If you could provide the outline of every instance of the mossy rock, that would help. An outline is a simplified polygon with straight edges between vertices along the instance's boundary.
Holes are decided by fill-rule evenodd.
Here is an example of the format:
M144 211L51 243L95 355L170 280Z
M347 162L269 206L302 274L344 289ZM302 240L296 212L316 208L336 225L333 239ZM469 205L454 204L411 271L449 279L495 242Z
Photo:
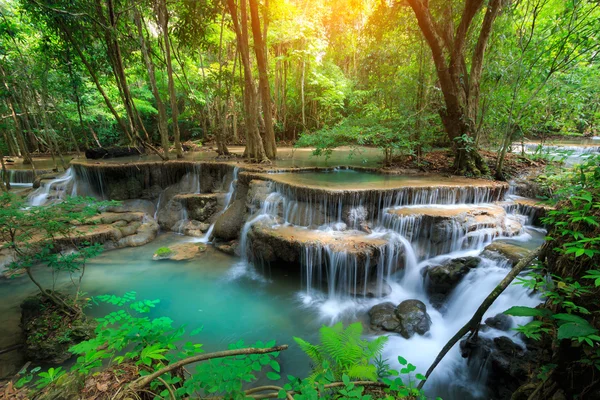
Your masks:
M51 301L39 295L26 299L21 305L21 323L24 339L24 354L30 361L53 364L60 364L71 358L72 354L67 350L72 346L90 338L94 335L94 322L86 319L84 315L74 318L68 316L63 312ZM63 298L67 297L59 294Z
M195 243L192 242L188 243L184 243L175 245L169 248L163 247L158 249L153 256L153 260L167 260L180 261L193 259L199 256L207 250L207 246L202 243Z

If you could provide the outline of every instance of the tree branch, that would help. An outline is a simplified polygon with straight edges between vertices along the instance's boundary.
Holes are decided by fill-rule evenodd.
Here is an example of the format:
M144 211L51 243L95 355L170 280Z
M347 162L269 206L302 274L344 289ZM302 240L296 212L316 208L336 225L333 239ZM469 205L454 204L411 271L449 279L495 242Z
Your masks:
M129 385L129 390L140 390L152 381L164 374L192 363L213 359L239 355L258 354L263 354L276 352L286 350L289 345L282 345L269 348L247 348L234 350L230 350L204 354L193 356L168 365L153 373L137 379Z
M508 286L524 269L528 267L533 260L538 257L541 251L542 247L540 247L531 252L517 263L506 276L485 299L472 317L446 344L442 349L428 370L425 376L428 378L436 367L450 350L463 336L469 332L474 332L478 329L482 319L487 310ZM419 390L425 385L426 380L422 380L418 386Z

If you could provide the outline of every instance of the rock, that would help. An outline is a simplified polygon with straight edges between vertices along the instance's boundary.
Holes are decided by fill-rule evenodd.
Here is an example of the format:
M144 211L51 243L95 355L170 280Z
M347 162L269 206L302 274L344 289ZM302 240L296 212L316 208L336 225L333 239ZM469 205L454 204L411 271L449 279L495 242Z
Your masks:
M480 335L475 339L469 340L465 339L460 342L460 348L462 356L469 359L470 371L480 376L482 367L488 369L486 386L491 390L486 398L493 399L510 399L512 395L529 377L530 371L535 370L535 366L546 361L538 358L542 355L536 351L527 351L505 336L498 337L491 339Z
M248 185L249 187L246 199L246 207L252 210L256 210L260 208L267 198L272 192L271 186L272 186L270 182L261 180L251 180Z
M198 237L204 237L205 233L209 230L210 224L201 222L194 220L190 220L184 224L181 228L182 233L187 236Z
M379 304L371 308L369 312L371 327L376 330L381 330L398 333L408 340L411 337L415 334L423 335L429 331L431 324L431 320L426 311L426 305L422 302L418 300L405 300L396 307L393 303L389 302Z
M27 359L35 362L53 364L61 364L74 355L67 350L72 346L90 338L94 335L94 325L89 320L66 317L49 299L37 295L26 299L21 305L21 323L24 339L23 351ZM57 296L64 296L56 292Z
M185 210L180 201L170 200L167 204L158 211L157 216L158 223L161 228L168 230L176 230L179 221L181 221L184 217Z
M150 242L155 239L158 233L159 227L157 223L153 220L149 220L140 225L135 234L128 236L119 239L116 245L118 248L127 247L138 247L146 244Z
M390 332L396 332L400 326L400 322L397 317L395 313L396 307L393 303L389 302L385 302L374 306L370 309L368 313L370 318L370 324L372 329L377 330L382 330Z
M238 241L236 240L232 240L234 241L215 243L214 245L215 249L216 249L226 254L231 255L236 255L237 248L238 246Z
M486 247L482 253L481 256L494 260L502 260L507 261L514 266L516 264L529 253L528 249L518 246L509 243L504 241L495 241Z
M363 296L369 298L377 298L389 296L391 294L392 290L391 286L387 282L383 282L380 284L374 281L370 281L366 286L362 285L357 285L356 290L353 288L350 289L349 294L353 296Z
M236 239L239 237L240 231L244 224L246 212L246 206L244 201L238 199L234 201L226 211L217 218L214 228L214 236L223 241L228 241Z
M148 200L136 199L122 201L121 205L107 207L105 211L110 212L123 213L128 212L140 212L153 217L155 213L155 207L154 203Z
M426 311L426 305L422 302L418 300L406 300L399 304L395 311L395 313L400 323L398 330L401 335L407 339L411 337L415 334L423 335L429 331L432 322Z
M86 159L100 159L133 156L141 155L145 153L145 149L142 147L105 147L103 148L92 148L86 149L85 153Z
M153 260L167 260L180 261L193 259L199 256L207 250L207 246L202 243L183 243L168 247L169 252L158 252L153 255Z
M177 195L173 197L173 201L179 201L187 211L188 214L188 218L202 222L212 222L214 216L215 216L224 208L224 195L219 193L213 193L209 194L189 194Z
M144 217L144 213L134 212L104 212L99 215L92 218L91 221L97 221L102 224L112 224L118 221L124 221L128 223L136 221L142 221Z
M160 185L154 184L156 185L153 185L149 188L143 190L142 193L141 198L147 200L153 200L158 199L163 191L162 187Z
M472 269L477 267L481 261L479 257L466 257L449 260L438 266L430 266L425 269L426 283L427 290L430 295L431 304L436 308L440 308L447 297L467 273Z
M513 321L511 317L503 313L499 313L493 317L488 318L485 320L485 324L490 327L503 331L509 331L513 325Z

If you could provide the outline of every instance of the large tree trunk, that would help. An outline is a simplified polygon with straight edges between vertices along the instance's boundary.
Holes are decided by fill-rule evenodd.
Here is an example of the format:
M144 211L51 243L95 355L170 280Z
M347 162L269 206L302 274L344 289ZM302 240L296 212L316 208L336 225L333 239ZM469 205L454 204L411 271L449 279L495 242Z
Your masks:
M101 85L96 74L94 69L85 56L77 43L74 39L70 30L66 25L60 23L60 26L67 39L71 44L77 53L80 59L88 71L98 91L102 96L109 110L114 117L121 130L126 134L130 144L135 144L131 133L114 107L111 101Z
M230 155L229 151L226 144L227 132L227 101L222 101L222 89L223 49L223 39L225 15L225 10L223 10L221 17L218 57L219 68L218 81L218 94L216 98L216 107L218 119L221 126L217 128L216 135L217 153L221 156L226 156ZM235 63L234 65L234 71L235 69Z
M252 70L250 62L249 51L248 29L247 24L248 18L246 4L246 0L241 0L240 13L240 17L238 17L237 7L234 0L227 0L228 7L231 14L235 31L244 72L244 97L245 119L247 138L245 154L251 160L259 162L270 162L265 152L258 128L257 101L256 89L252 75Z
M422 32L431 50L445 104L444 108L439 111L446 132L453 145L456 154L454 165L457 172L476 176L489 173L489 169L475 147L474 138L476 130L475 122L477 117L480 86L484 55L494 22L502 5L502 0L490 0L481 27L477 30L479 34L472 56L470 71L468 71L465 59L467 36L472 29L472 24L483 5L484 0L466 0L458 27L454 31L451 13L446 13L444 21L435 21L430 9L429 1L419 0L407 0L414 12Z
M23 163L31 166L34 176L36 175L36 170L27 145L25 141L20 122L15 109L14 105L13 96L16 91L12 90L7 81L7 76L3 68L0 65L0 71L2 75L4 86L7 91L8 95L6 99L8 107L15 126L15 137L16 137L18 146L23 157Z
M163 149L163 156L167 161L169 158L168 121L165 106L160 96L156 81L154 65L149 55L145 38L140 11L137 7L134 7L134 19L138 32L142 57L146 67L151 89L157 106L158 114L158 129L161 141L161 145Z
M255 52L256 56L259 75L259 90L261 95L265 133L264 140L265 151L268 158L275 159L277 151L273 124L272 111L272 106L268 76L268 68L266 54L266 42L267 24L265 20L264 24L265 26L264 33L261 29L257 0L249 0L251 17L251 23L253 35Z
M178 122L179 116L172 63L171 56L171 52L168 27L169 15L166 3L166 0L159 0L158 15L159 23L162 31L164 44L165 58L167 69L169 94L171 107L171 112L173 128L174 144L177 158L183 158L183 151L180 140L180 132Z

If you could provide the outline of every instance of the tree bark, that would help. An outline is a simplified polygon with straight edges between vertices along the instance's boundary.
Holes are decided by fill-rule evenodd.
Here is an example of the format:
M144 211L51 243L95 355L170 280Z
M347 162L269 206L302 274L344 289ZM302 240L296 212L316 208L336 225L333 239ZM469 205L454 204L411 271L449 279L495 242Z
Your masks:
M476 175L487 174L489 170L474 144L481 78L485 52L494 22L502 6L502 0L490 0L481 26L478 30L479 34L472 58L470 70L468 70L465 58L467 37L476 16L483 6L484 0L466 0L459 24L453 34L451 14L441 23L436 22L431 13L429 1L419 0L407 0L414 12L421 30L430 48L446 106L439 111L445 130L455 149L454 167L459 173Z
M80 59L88 71L98 91L102 96L109 110L114 117L121 130L126 134L130 144L134 144L133 137L125 124L114 107L111 101L102 87L93 68L74 39L70 30L67 26L60 22L58 23L62 31L77 53Z
M171 114L173 127L174 143L177 158L179 159L183 158L183 151L180 140L180 132L178 122L179 116L173 71L171 56L171 52L168 27L169 18L169 14L166 3L166 0L159 0L158 10L157 11L159 22L163 36L165 56L165 60L167 68L169 94L171 107Z
M244 96L245 120L247 140L245 154L250 160L260 162L270 162L265 152L258 128L257 102L256 100L257 96L251 68L249 52L248 36L246 0L241 0L240 13L241 14L239 18L235 0L227 0L228 8L232 17L233 23L243 67L244 75Z
M222 78L223 62L223 39L225 15L225 10L222 11L221 18L218 57L219 68L218 81L218 94L216 98L218 119L220 124L220 129L217 128L216 136L217 152L219 156L226 156L230 155L229 151L226 144L227 132L227 106L228 98L223 103L222 96L222 84L223 76ZM235 63L234 65L234 71L235 69Z
M267 157L275 160L277 151L273 124L272 111L272 106L268 76L268 68L266 56L266 43L263 39L263 33L266 39L266 22L264 34L261 30L257 0L249 0L254 46L256 56L259 75L259 90L261 96L265 131L264 142L264 146Z
M164 159L169 160L168 120L165 106L161 98L156 81L154 65L149 55L145 38L144 31L142 27L142 21L141 14L138 8L134 6L134 21L137 28L142 56L144 62L147 70L150 86L157 106L158 114L158 129L161 141L161 145L163 149Z

